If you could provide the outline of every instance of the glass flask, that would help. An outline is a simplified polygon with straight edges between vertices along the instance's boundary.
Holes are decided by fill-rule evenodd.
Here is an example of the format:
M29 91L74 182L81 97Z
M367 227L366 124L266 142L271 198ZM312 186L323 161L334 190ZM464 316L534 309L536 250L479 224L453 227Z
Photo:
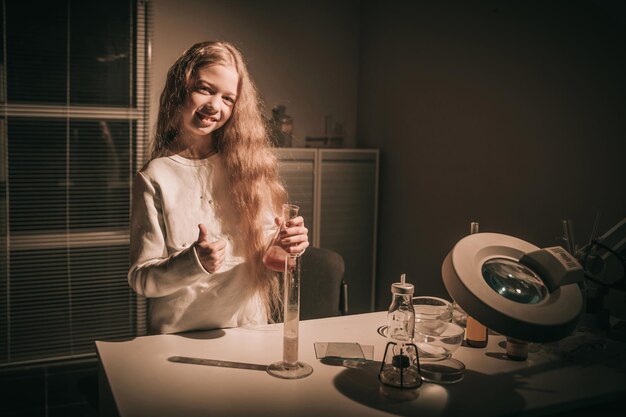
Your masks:
M403 342L407 343L411 341L414 335L415 317L415 312L412 300L414 286L405 282L405 275L403 274L400 282L393 283L391 287L392 299L388 312L388 327L387 332L388 338L394 341Z
M387 336L389 340L386 347L378 378L383 384L400 388L418 388L422 382L420 374L417 348L413 343L415 323L415 313L412 302L412 298L414 289L413 285L405 282L405 274L401 274L401 282L393 283L391 287L392 301L388 311L388 317Z

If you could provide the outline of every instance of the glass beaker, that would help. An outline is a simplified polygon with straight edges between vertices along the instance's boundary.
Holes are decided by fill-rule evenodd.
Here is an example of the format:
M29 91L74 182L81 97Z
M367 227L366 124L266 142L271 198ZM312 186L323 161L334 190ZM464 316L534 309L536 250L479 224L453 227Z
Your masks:
M285 259L285 266L283 276L283 307L284 311L283 338L283 360L272 364L268 366L267 371L270 375L281 378L288 379L296 379L305 377L311 374L313 370L311 366L298 360L300 296L301 260L300 253L288 253ZM287 221L298 216L299 207L291 204L285 204L283 207L283 228Z
M288 253L277 243L270 246L264 255L263 260L266 267L271 270L283 274L285 270L285 261ZM290 204L283 204L281 215L282 222L273 239L278 239L281 231L285 226L284 226L287 221L296 217L299 215L299 206Z
M449 358L452 354L461 344L463 340L465 329L457 324L446 320L427 320L419 323L416 327L414 341L419 351L420 359L425 360L440 360Z
M438 297L430 296L419 296L411 298L415 313L415 321L417 327L419 322L424 321L433 320L452 321L453 317L453 305L447 300Z

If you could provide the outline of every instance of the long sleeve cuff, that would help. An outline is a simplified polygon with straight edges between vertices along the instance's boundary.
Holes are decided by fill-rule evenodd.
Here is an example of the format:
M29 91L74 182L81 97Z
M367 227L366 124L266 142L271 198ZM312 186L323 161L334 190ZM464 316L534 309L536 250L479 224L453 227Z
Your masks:
M168 295L184 287L192 284L199 279L212 275L204 269L200 262L194 245L165 259L150 261L134 267L129 271L129 282L132 288L138 293L146 297L160 297Z

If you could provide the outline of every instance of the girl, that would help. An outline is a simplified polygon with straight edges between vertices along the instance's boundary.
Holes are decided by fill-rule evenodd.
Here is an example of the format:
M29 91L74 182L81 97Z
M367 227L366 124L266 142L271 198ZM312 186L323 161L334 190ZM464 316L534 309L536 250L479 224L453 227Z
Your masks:
M139 294L149 298L149 327L152 332L166 333L268 323L279 310L280 301L276 276L267 266L281 262L276 256L285 256L285 252L303 252L308 245L308 232L300 216L278 229L280 209L287 197L278 175L276 158L271 151L255 88L239 51L227 42L204 42L191 46L170 68L161 97L155 137L152 144L150 161L136 174L133 187L130 244L131 265L128 275L130 286ZM267 252L278 255L264 256Z

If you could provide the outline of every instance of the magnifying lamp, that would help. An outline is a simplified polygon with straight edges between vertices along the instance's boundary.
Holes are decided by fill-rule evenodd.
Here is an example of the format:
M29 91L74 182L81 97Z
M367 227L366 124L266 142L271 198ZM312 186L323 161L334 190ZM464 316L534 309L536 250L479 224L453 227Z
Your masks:
M471 316L486 326L503 335L530 342L550 342L562 339L573 332L583 311L583 297L578 283L584 279L583 270L577 260L561 247L540 248L525 241L508 235L493 233L475 233L467 236L459 241L448 254L442 265L443 281L451 297Z

